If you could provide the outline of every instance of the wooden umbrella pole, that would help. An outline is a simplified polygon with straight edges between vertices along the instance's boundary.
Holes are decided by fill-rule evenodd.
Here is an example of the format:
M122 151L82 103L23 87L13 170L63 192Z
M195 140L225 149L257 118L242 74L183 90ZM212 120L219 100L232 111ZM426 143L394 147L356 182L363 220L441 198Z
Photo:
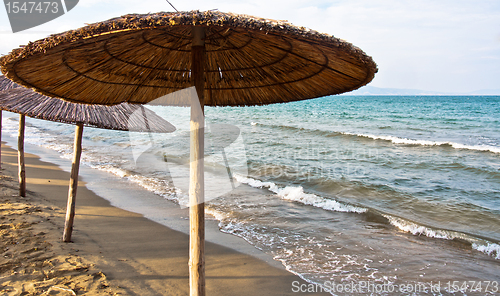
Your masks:
M78 182L79 168L82 149L83 124L77 124L75 131L74 150L70 180L67 207L63 237L63 242L71 242L71 237L73 228L73 224L75 213L75 207Z
M25 116L21 114L20 117L19 122L18 145L18 157L19 175L18 173L19 179L19 194L22 198L26 196L26 182L25 169L24 148L24 144L25 122Z
M2 131L2 110L0 110L0 170L1 168L1 147Z
M190 284L190 296L205 296L205 260L204 255L205 241L204 200L204 96L204 76L205 48L204 43L205 31L204 27L193 26L192 32L193 36L191 63L192 61L192 78L197 91L199 101L192 100L191 104L190 137L190 174L189 193L190 215L190 257L189 262Z

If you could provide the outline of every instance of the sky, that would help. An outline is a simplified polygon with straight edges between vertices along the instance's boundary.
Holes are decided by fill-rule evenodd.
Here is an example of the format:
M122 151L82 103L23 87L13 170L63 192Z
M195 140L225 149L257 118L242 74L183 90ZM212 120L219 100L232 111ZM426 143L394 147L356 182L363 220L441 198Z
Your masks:
M380 70L369 85L382 88L416 89L450 93L465 93L494 88L500 96L500 0L331 0L327 1L315 0L302 1L292 0L253 0L245 1L225 0L209 1L193 0L189 1L169 0L180 11L217 9L222 12L230 12L280 20L286 20L295 25L302 26L343 39L359 47L374 59ZM62 16L45 24L17 33L12 33L5 7L0 9L0 55L6 55L13 49L56 33L78 28L90 23L102 21L130 13L144 13L174 10L165 0L80 0L76 7Z

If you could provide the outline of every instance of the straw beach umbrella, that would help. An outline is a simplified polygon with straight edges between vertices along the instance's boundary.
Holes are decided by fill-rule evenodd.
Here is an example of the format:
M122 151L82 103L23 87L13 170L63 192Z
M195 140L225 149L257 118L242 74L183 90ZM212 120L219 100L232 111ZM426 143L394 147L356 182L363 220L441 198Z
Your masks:
M18 85L9 79L5 78L4 76L0 76L0 91L8 90L9 89L19 87ZM2 111L0 108L0 143L2 138L2 132L1 134L2 128ZM0 170L1 168L1 148L0 150Z
M76 194L78 183L78 175L82 146L83 126L115 130L142 132L169 133L175 131L175 127L142 105L133 105L125 103L113 106L75 104L38 94L28 89L22 87L0 92L0 109L21 114L18 143L20 181L20 195L25 197L26 189L24 162L24 116L58 122L76 125L73 157L68 197L68 202L63 241L67 242L71 241L72 228L75 212Z
M29 44L1 58L0 65L3 73L13 80L46 95L58 97L69 101L111 105L126 101L132 103L147 103L160 97L192 86L196 87L198 102L173 101L175 105L191 105L190 227L190 290L192 295L205 295L204 264L204 244L203 113L203 106L245 106L287 102L308 99L351 91L369 83L377 71L376 64L362 50L343 40L285 22L214 11L183 12L127 15L52 36Z
M25 115L20 113L19 118L18 145L18 169L19 191L19 195L25 198L26 192L25 172L24 157L24 139L25 119ZM0 76L0 91L3 91L15 88L20 88L20 86L4 76ZM1 142L2 119L2 110L0 107L0 140ZM1 167L1 148L0 150L0 169Z

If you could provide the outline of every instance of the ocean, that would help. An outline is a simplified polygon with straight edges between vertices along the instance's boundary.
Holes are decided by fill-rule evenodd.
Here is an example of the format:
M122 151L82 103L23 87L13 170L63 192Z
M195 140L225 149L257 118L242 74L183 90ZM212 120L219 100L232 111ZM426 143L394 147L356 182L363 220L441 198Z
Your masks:
M207 214L218 222L220 231L240 237L262 252L270 255L287 269L320 288L328 289L334 295L348 294L345 284L354 283L368 285L362 294L392 294L390 289L406 287L402 294L457 295L494 295L500 292L500 96L331 96L307 101L251 107L205 107L206 127L205 167ZM126 182L137 185L179 207L186 207L189 170L189 109L180 107L147 106L175 126L178 130L171 134L130 133L88 128L84 129L82 165L111 174ZM71 159L74 128L68 125L27 118L26 142L56 151L63 158ZM3 134L17 137L17 115L4 112Z

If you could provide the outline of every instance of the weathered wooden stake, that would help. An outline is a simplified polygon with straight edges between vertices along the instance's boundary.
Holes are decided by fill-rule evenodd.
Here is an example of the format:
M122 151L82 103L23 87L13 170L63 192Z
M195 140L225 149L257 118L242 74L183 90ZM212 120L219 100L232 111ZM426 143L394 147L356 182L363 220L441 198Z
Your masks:
M25 171L24 148L24 142L25 120L25 116L21 114L20 117L19 122L18 145L18 161L19 171L18 175L20 188L19 186L19 194L22 198L26 196L26 180Z
M78 182L79 168L82 149L83 124L78 124L75 129L74 152L73 157L71 174L69 186L68 198L67 207L64 230L63 235L63 242L71 242L72 231L73 229L73 224L75 213L75 207Z
M189 193L190 215L190 257L189 262L190 284L190 296L205 296L205 259L204 255L205 245L204 197L204 90L204 74L205 52L205 31L204 27L193 26L192 33L193 37L192 50L192 78L197 91L199 102L195 101L191 101L190 140L190 172Z
M0 170L1 168L1 147L2 131L2 110L0 110Z

